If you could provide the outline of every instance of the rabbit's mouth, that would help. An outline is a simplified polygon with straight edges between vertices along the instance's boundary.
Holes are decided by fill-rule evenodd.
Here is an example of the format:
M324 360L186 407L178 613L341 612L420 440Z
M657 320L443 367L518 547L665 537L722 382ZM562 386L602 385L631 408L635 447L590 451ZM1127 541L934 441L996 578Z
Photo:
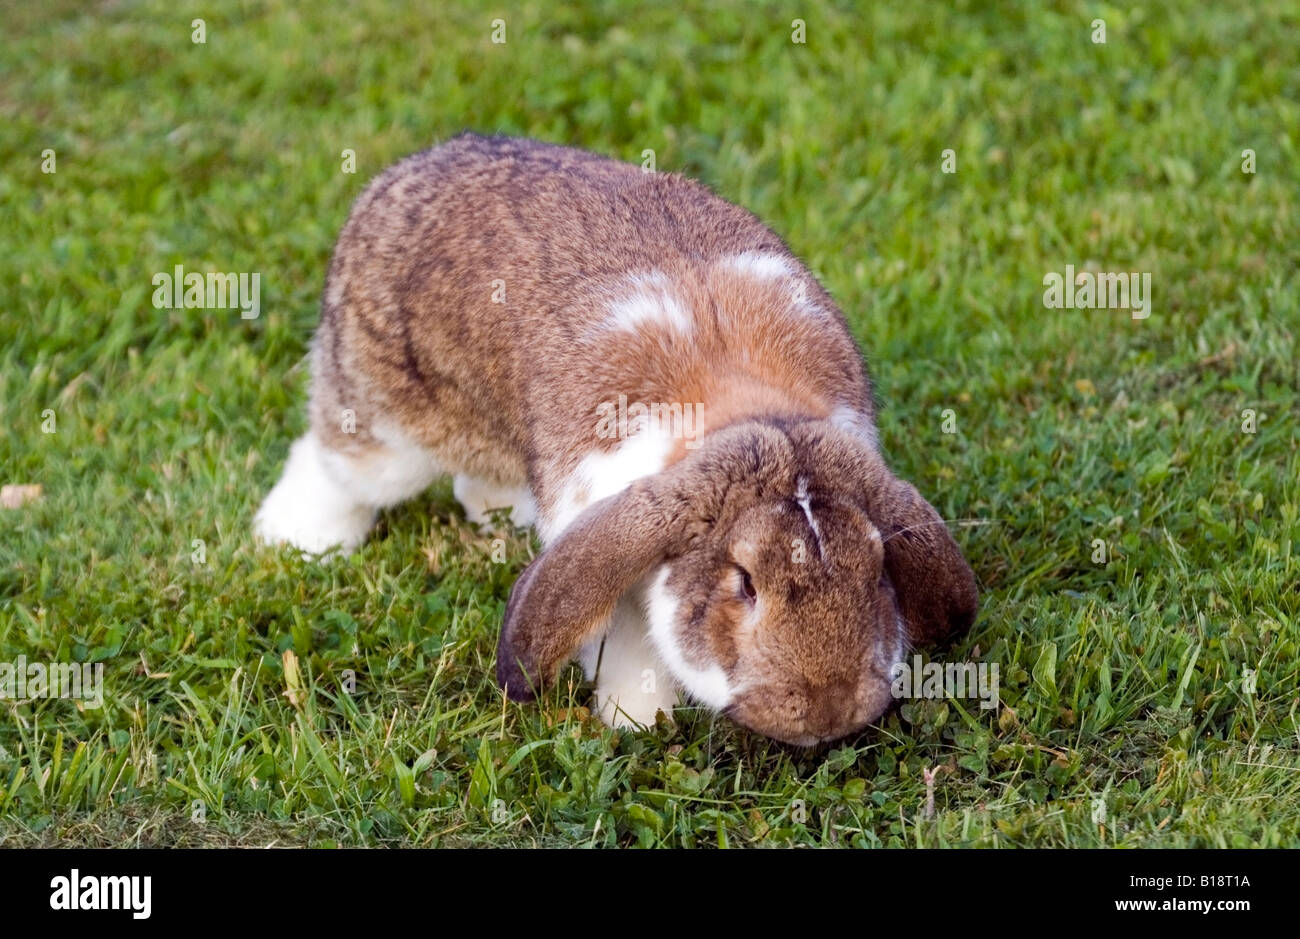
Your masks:
M904 654L903 645L890 640L888 652L881 652L859 673L816 684L803 682L737 689L738 695L721 713L742 726L786 744L808 748L841 739L863 730L890 710L896 702L891 679Z
M856 654L856 667L848 667L845 661L827 659L819 668L801 677L787 668L777 668L769 658L760 666L752 661L729 671L731 696L721 713L745 728L791 746L811 747L841 739L862 730L879 719L896 704L895 677L908 651L906 624L894 590L888 580L883 578L876 591L874 624L862 626L872 634Z
M724 715L740 726L783 744L803 748L810 748L842 739L864 728L871 721L846 724L834 730L816 733L809 729L786 725L776 726L760 721L751 721L746 717L744 708L734 704L723 711Z

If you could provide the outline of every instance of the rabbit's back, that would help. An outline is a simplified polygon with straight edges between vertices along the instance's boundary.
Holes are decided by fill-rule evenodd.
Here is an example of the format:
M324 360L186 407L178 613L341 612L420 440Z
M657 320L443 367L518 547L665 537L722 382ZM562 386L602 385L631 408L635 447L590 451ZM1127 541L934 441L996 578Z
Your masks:
M829 401L842 383L851 387L834 397L859 406L865 395L865 379L855 347L833 302L775 234L754 216L681 175L652 172L590 153L533 141L466 134L403 160L375 179L359 197L338 241L327 280L314 364L318 380L312 404L327 417L352 404L375 418L391 417L426 448L455 455L452 468L517 481L531 458L570 454L599 404L622 396L653 401L699 401L711 380L743 367L788 373L799 386L811 382L810 398ZM783 299L796 281L817 312L808 316ZM738 287L734 260L758 259ZM772 303L791 309L770 315L762 311Z

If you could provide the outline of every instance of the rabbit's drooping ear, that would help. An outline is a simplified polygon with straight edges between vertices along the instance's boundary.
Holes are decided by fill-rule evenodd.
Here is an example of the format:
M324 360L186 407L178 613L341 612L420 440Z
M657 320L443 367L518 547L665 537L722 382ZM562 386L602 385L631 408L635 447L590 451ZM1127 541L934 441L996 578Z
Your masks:
M867 512L883 538L885 568L894 587L910 640L915 645L938 643L969 628L977 613L978 597L974 575L940 516L912 485L895 477L881 466L867 492Z
M656 563L674 551L687 526L685 512L672 513L673 496L667 490L674 474L661 474L634 482L627 490L594 503L559 538L525 569L513 586L506 610L498 647L497 680L513 701L529 701L607 620L620 596L646 575Z
M620 596L639 582L660 562L685 552L696 539L708 535L727 505L736 510L792 475L792 445L782 431L755 425L741 425L716 432L705 446L658 473L636 480L625 490L589 506L517 579L508 601L498 647L497 678L512 700L527 701L606 623Z

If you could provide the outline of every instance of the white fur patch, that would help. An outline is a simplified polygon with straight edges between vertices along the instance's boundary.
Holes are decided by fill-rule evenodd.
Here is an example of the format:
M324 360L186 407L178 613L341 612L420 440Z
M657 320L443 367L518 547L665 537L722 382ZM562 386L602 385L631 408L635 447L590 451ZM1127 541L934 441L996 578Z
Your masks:
M791 306L799 312L813 316L829 316L827 311L810 300L805 276L797 263L784 256L767 252L751 251L725 257L718 263L740 274L759 280L789 280L789 293Z
M468 520L476 524L485 525L491 522L490 511L500 509L510 509L509 516L513 525L520 528L533 524L536 518L536 507L531 491L526 487L514 488L501 486L479 479L463 475L456 475L453 480L453 494L464 509Z
M817 521L812 513L809 494L807 488L807 479L801 475L797 481L797 487L794 499L803 511L813 533L816 543L817 551L819 556L823 555L821 530Z
M722 258L721 264L743 275L761 279L778 279L796 274L796 270L788 258L778 254L756 251L750 251Z
M862 412L852 407L845 405L840 405L835 408L829 418L830 423L839 429L857 436L864 440L874 452L879 450L877 431L872 421Z
M670 434L648 430L628 438L611 451L599 451L586 455L565 484L549 517L539 520L538 531L544 543L551 543L592 503L620 492L636 479L656 473L663 469L674 442Z
M649 622L649 634L664 662L688 695L709 707L720 710L726 707L732 700L732 692L722 667L715 665L702 669L688 663L675 635L675 617L678 601L667 589L666 583L669 572L667 566L662 566L650 581L646 589L645 598L646 611Z
M370 428L372 434L383 446L360 460L327 452L329 470L336 478L353 488L358 499L379 508L396 505L414 496L430 485L442 470L432 452L418 444L402 430L394 425L378 422Z
M906 625L901 613L896 613L895 620L896 635L890 647L890 661L883 663L877 659L877 665L881 667L881 672L894 677L894 668L903 662L906 651Z
M607 325L611 328L637 333L646 325L666 325L680 332L690 332L692 327L691 317L680 301L672 292L669 278L661 272L653 271L648 273L633 275L628 280L632 292L627 296L611 304L608 310Z
M641 604L639 591L631 591L620 600L615 609L603 640L596 640L584 648L582 659L588 678L596 681L595 693L597 709L602 720L611 726L653 726L657 712L662 710L670 719L677 700L677 685L648 639L646 616Z
M440 470L432 454L394 427L376 426L371 431L381 444L363 456L353 457L325 448L314 433L310 431L293 444L283 474L264 501L254 520L254 534L266 543L288 543L308 553L319 554L336 545L349 552L363 543L378 509L397 504L426 488Z
M307 553L319 554L336 545L350 552L363 542L373 522L375 511L374 506L357 499L353 488L337 481L327 467L329 457L312 433L307 433L293 444L282 476L265 499L254 520L254 532L258 539L269 544L287 543Z

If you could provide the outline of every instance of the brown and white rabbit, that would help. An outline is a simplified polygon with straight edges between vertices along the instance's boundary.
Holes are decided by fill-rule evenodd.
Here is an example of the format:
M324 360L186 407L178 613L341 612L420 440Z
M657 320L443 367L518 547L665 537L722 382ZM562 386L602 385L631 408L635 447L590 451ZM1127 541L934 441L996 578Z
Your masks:
M969 627L978 605L974 577L939 516L911 485L894 477L878 453L870 386L859 351L834 301L776 235L750 214L679 175L655 173L578 150L525 140L465 134L396 164L372 182L358 199L335 247L313 349L309 432L293 445L284 474L256 515L258 537L315 552L362 543L378 510L418 494L440 473L454 473L454 492L474 521L491 508L512 506L517 524L534 523L545 547L512 588L500 639L496 675L512 700L528 700L576 657L595 681L600 714L611 724L647 724L685 695L777 740L804 745L841 737L877 719L891 703L891 670L913 644L937 641Z

